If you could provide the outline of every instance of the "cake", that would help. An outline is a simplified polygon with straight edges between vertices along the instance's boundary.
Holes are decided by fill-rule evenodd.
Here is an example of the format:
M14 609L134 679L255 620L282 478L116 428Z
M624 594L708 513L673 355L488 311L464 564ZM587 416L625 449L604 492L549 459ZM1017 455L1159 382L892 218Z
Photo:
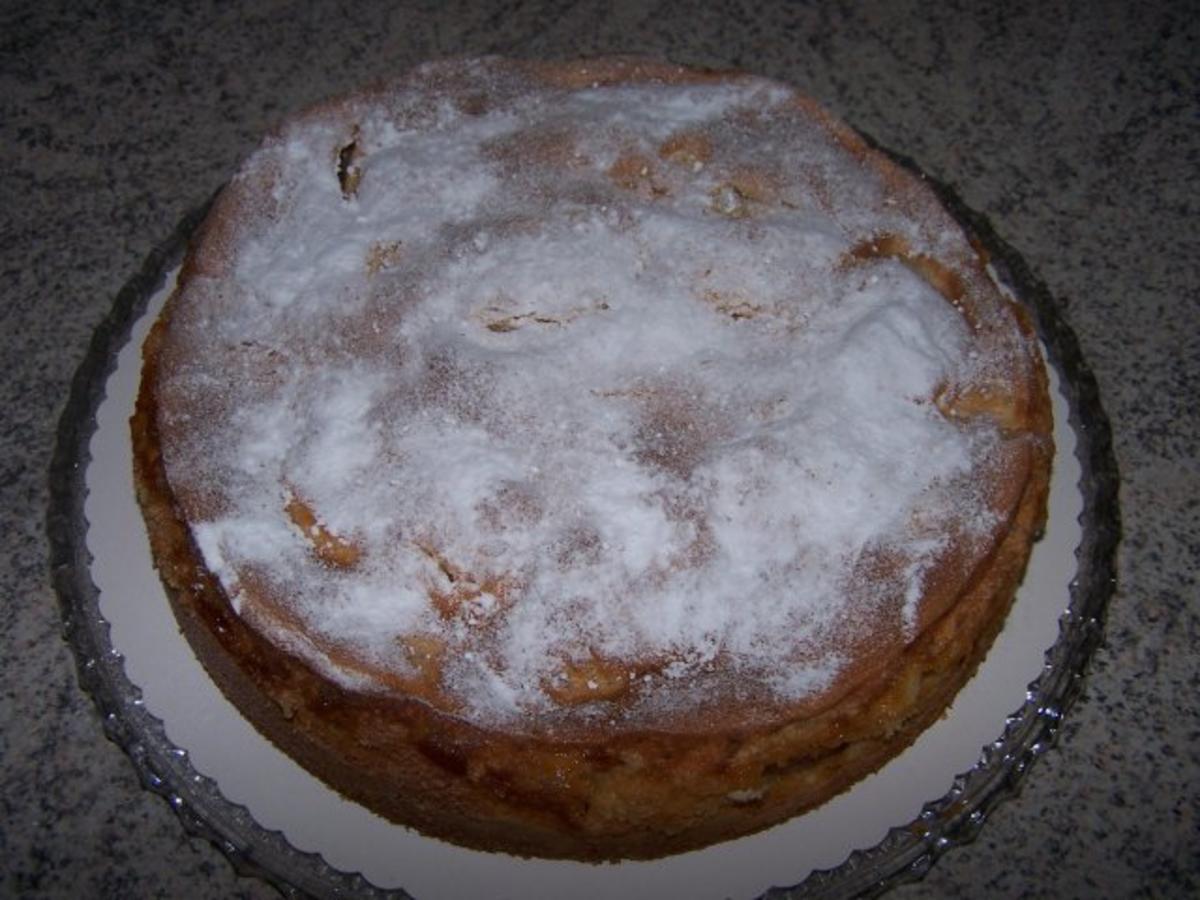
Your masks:
M1000 631L1044 521L1052 448L1045 372L1028 315L989 278L986 257L926 184L795 90L763 78L625 58L553 63L488 59L439 61L290 119L264 141L219 195L191 242L174 291L148 336L133 427L135 484L155 561L182 632L217 685L263 734L331 787L381 815L433 837L492 852L591 861L659 857L750 834L816 807L896 756L945 711Z

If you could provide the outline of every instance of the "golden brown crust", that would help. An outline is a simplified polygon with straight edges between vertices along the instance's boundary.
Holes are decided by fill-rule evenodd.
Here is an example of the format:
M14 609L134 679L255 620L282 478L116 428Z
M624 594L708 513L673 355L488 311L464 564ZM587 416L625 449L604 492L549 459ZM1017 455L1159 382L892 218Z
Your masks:
M156 378L165 364L163 337L177 308L171 303L145 344L142 383L132 424L136 486L154 556L180 627L218 686L261 732L324 781L378 813L426 833L469 846L524 855L592 860L658 857L757 831L821 804L894 757L941 714L978 665L1002 625L1045 517L1051 452L1045 373L1035 356L996 392L940 396L938 405L947 416L996 418L1012 436L997 459L989 507L1002 513L982 556L951 549L931 574L912 641L904 642L896 629L863 630L855 661L824 694L788 705L765 704L759 717L707 708L702 729L696 718L613 734L602 726L578 727L559 739L472 724L446 710L428 690L439 668L437 641L414 634L408 647L418 675L387 695L349 690L265 637L250 614L239 615L215 576L206 567L164 466L159 431L162 414ZM882 256L897 259L936 288L975 327L974 289L962 279L986 278L979 258L951 266L909 249L901 238L881 234L872 245L855 248L846 265ZM528 64L540 79L565 86L658 79L702 82L727 77L638 61L619 60L557 65ZM218 273L225 264L249 186L237 182L218 202L183 266L182 280ZM577 702L586 683L591 697L619 698L627 688L629 664L614 667L597 657L576 667L554 690L561 705ZM652 166L706 161L709 150L700 139L685 136L660 149L660 160L619 160L610 175L631 190L653 190ZM287 514L315 540L313 552L331 566L357 565L357 548L325 528L304 497L292 496ZM797 101L851 152L908 192L907 182L855 135L804 99ZM743 203L765 203L770 190L759 176L746 175L733 190ZM439 595L447 618L473 596L462 586ZM456 564L427 549L451 583L458 582ZM264 591L258 615L271 615L272 601ZM1030 328L1022 313L1013 309L1021 328ZM499 580L486 590L503 598Z

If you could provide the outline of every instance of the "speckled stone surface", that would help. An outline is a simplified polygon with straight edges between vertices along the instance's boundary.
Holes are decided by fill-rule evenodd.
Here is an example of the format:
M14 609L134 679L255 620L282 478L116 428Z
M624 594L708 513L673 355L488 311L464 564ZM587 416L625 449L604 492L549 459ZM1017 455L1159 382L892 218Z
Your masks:
M1200 208L1200 30L1195 3L851 2L805 4L610 2L398 3L114 3L92 13L64 0L10 1L0 6L0 417L0 653L4 674L0 703L0 895L47 897L271 897L270 887L235 875L217 850L186 834L164 802L142 790L125 755L106 740L91 701L79 688L47 571L47 466L70 379L116 292L186 213L204 201L268 127L299 107L429 57L490 52L536 57L638 51L693 64L744 67L800 85L841 115L951 184L1017 248L1060 301L1098 380L1115 432L1125 533L1106 637L1055 748L1036 764L1018 797L1000 806L974 844L948 852L921 883L897 889L896 897L1200 896L1200 473Z

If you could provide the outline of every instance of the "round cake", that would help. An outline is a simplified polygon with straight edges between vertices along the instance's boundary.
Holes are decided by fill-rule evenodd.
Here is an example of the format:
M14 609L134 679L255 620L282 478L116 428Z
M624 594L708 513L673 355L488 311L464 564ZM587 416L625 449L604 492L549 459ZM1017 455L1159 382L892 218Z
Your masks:
M182 630L215 682L259 730L329 785L380 814L430 835L483 850L588 860L659 857L757 831L823 803L896 755L945 710L1000 630L1043 522L1052 448L1045 373L1027 316L988 277L985 258L927 185L790 87L756 77L623 58L554 64L485 59L438 62L293 119L267 138L218 197L190 246L175 290L148 338L133 431L136 483L155 559Z

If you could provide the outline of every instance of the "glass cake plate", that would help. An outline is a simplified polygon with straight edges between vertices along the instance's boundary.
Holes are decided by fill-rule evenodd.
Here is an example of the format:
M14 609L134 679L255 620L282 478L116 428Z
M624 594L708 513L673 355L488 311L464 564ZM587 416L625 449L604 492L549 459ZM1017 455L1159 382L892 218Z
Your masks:
M137 387L141 341L169 290L189 236L205 211L190 214L121 291L75 378L52 463L49 532L53 580L61 602L65 636L75 653L80 683L97 704L107 735L128 753L146 787L165 798L190 832L215 842L239 872L264 878L288 896L433 898L475 896L611 898L688 895L697 898L798 898L873 895L922 876L946 849L974 840L994 806L1011 795L1034 761L1055 741L1064 714L1078 693L1087 661L1101 637L1104 612L1115 583L1115 550L1119 539L1118 482L1109 429L1095 381L1053 299L1014 250L944 188L935 184L949 207L990 252L996 280L1031 308L1051 367L1058 451L1052 486L1050 522L1003 632L948 714L887 766L819 809L757 835L662 860L601 865L519 859L457 848L386 822L328 789L264 740L217 691L180 636L153 568L132 488L127 422Z

